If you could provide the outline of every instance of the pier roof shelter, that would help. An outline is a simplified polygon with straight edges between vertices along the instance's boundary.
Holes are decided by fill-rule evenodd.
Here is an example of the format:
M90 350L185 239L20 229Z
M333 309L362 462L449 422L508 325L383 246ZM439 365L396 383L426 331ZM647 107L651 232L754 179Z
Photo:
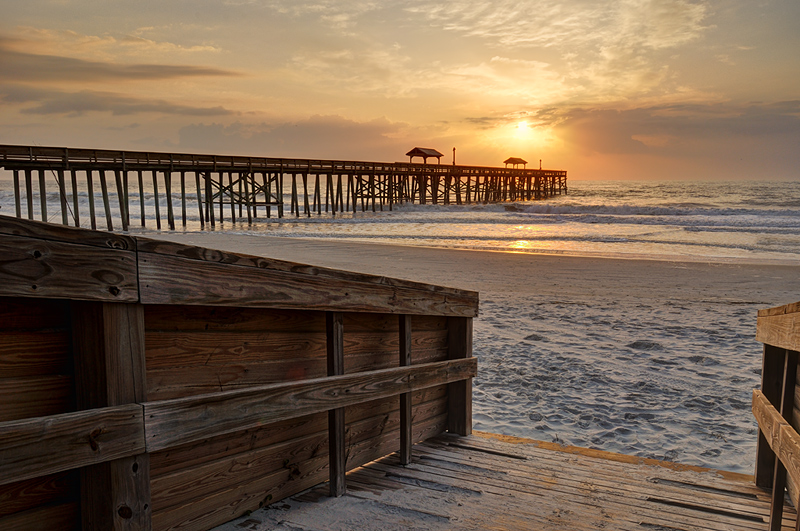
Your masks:
M521 164L525 169L527 162L527 161L521 158L515 157L510 157L504 161L504 163L507 168L509 164L512 164L514 168Z
M412 162L414 157L422 157L424 162L422 163L427 163L427 158L432 157L437 158L437 163L441 163L441 157L445 156L436 149L415 147L406 154L409 158L409 162Z

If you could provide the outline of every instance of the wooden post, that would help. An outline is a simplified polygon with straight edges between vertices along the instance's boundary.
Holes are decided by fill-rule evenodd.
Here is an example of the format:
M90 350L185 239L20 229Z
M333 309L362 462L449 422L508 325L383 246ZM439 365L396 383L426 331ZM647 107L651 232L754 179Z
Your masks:
M181 199L182 215L182 226L186 228L187 222L187 217L186 196L185 173L186 172L182 171L180 173Z
M140 205L140 222L142 227L145 227L146 222L145 209L145 197L143 185L143 174L142 170L137 170Z
M779 412L786 421L791 421L797 375L798 353L793 351L784 350L783 361L784 361ZM776 458L774 467L770 516L770 531L781 531L786 484L786 468L780 460Z
M329 456L330 478L330 497L337 497L346 493L346 483L345 479L346 471L345 408L338 408L329 411ZM328 376L340 375L344 374L343 314L339 312L326 312L327 356L327 372Z
M59 169L57 173L58 177L59 197L61 210L62 220L62 225L67 225L69 224L68 220L66 191L65 178L65 174L63 169Z
M231 222L235 224L236 222L236 213L234 195L234 189L233 172L229 170L228 175L228 179L229 187L228 185L230 200Z
M412 400L411 393L404 393L400 395L400 458L401 464L406 465L411 462L411 457L413 441L412 437L413 433L412 426ZM399 352L399 366L411 366L411 354L412 338L411 315L399 315L399 341L400 345Z
M92 178L92 170L86 170L87 182L87 188L89 204L89 208L90 222L92 230L96 230L96 217L94 197L93 183Z
M127 202L125 198L125 194L122 180L122 176L121 171L117 170L115 172L115 181L117 190L118 200L122 225L124 231L128 231L128 218L126 214L127 208Z
M108 188L105 174L105 170L100 170L99 172L101 187L102 196L107 224L107 228L109 231L113 231L113 224L110 209L110 205L108 193Z
M80 410L146 401L143 306L137 304L72 302L72 317L77 405ZM81 495L82 529L87 530L151 530L150 470L148 453L81 468Z
M157 176L157 171L153 169L152 173L154 192L154 201L156 218L157 228L159 231L161 228L160 205L158 189Z
M472 434L472 379L468 379L448 384L448 431L460 435L466 436ZM472 318L466 317L448 317L447 321L448 331L448 359L459 359L472 357L472 345L473 325Z
M167 207L168 225L171 231L175 229L175 224L173 206L172 199L171 176L171 170L169 170L164 172L165 180L165 195L167 202Z
M45 222L47 221L47 202L46 191L45 174L44 170L38 170L39 182L40 208L41 220Z
M779 348L765 344L763 349L762 370L762 380L761 389L765 396L776 409L780 409L781 394L783 382L783 377L785 349ZM773 483L773 476L776 457L763 434L759 429L757 445L756 460L754 480L756 485L763 488L771 488Z
M199 172L195 171L195 176L197 195L197 200L201 229L204 229L205 223L203 208L203 200L200 183L200 176Z
M14 169L13 172L14 194L15 198L15 213L17 218L21 218L21 202L20 189L19 170Z
M75 169L70 170L71 178L72 192L73 206L74 210L73 215L74 219L74 223L76 227L80 227L79 200L77 181L77 173Z
M31 170L26 169L25 172L26 198L27 216L29 220L33 220L33 208L32 185L32 174Z

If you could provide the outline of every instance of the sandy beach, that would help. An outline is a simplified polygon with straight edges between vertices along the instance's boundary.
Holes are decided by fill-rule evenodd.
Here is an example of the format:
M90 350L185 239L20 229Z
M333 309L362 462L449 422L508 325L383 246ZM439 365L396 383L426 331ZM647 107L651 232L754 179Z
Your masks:
M800 301L800 266L737 261L724 263L620 259L563 255L485 252L215 233L174 233L147 236L224 250L480 291L481 313L475 324L474 347L480 372L474 387L475 429L748 473L752 470L757 430L750 409L750 390L760 383L761 345L754 340L757 309Z

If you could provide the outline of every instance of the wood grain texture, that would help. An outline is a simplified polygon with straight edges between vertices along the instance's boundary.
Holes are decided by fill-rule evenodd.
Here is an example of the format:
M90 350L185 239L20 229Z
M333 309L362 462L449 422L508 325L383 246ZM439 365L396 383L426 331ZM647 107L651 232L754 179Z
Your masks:
M336 497L344 495L346 491L345 475L346 471L345 465L346 461L345 446L345 407L340 407L328 410L329 473L330 495ZM343 375L345 371L344 362L345 355L344 334L344 321L342 312L326 312L327 360L327 373L329 377Z
M800 312L794 312L785 314L766 316L759 316L757 319L757 328L756 339L762 343L795 351L800 351Z
M71 338L68 330L40 331L18 331L12 332L0 331L0 378L31 377L49 375L72 375Z
M144 342L144 314L142 305L94 302L72 302L72 314L77 403L80 410L144 402L146 398L146 384ZM138 455L131 455L81 468L81 497L82 522L85 529L102 530L108 529L133 530L145 530L151 528L149 457L141 448Z
M0 234L75 244L113 250L128 250L132 251L136 249L136 239L128 236L99 231L92 231L84 229L20 219L0 215Z
M173 257L181 257L196 261L235 265L252 268L293 273L304 276L309 276L325 278L335 281L376 284L384 286L408 288L414 290L418 290L451 295L458 297L470 297L477 301L477 293L459 289L422 283L406 280L333 269L304 264L192 246L160 240L154 240L138 237L137 242L138 249L143 252Z
M69 501L77 501L79 488L79 476L76 470L47 475L21 481L17 481L0 486L0 517L5 516L35 508L44 505L62 503Z
M0 517L0 528L4 531L51 531L55 530L74 531L81 529L80 511L78 502L69 502L53 505L46 505L4 517Z
M119 406L0 423L0 454L4 457L0 461L0 485L55 473L144 452L144 428L142 407L138 403Z
M759 309L757 313L758 317L762 317L787 314L800 312L800 302L793 303L776 307L764 309Z
M138 300L138 293L135 252L112 249L10 235L0 234L0 295L49 298L65 298L77 300L102 300L122 302L133 302Z
M380 312L443 315L475 315L477 311L477 298L473 297L364 282L344 281L336 282L330 278L289 272L191 260L184 258L140 252L139 261L141 300L144 304L167 304L253 307L335 311Z
M472 383L470 378L449 384L449 401L448 432L464 436L470 435L472 431ZM449 341L448 359L468 359L472 357L472 347L473 325L471 318L456 318L452 317L448 319Z
M0 379L0 421L7 421L66 413L74 410L75 406L73 377L69 375Z
M478 368L475 358L376 371L266 386L239 391L231 391L187 398L145 403L145 417L148 451L154 451L212 436L291 418L395 395L417 389L474 377Z
M244 308L209 306L184 306L178 311L175 306L165 305L147 305L145 309L145 327L148 332L180 332L201 331L210 333L217 332L300 333L325 333L325 317L324 312L280 309Z
M800 436L788 422L782 417L778 411L759 390L753 390L753 399L752 410L761 431L772 449L785 467L788 475L796 485L800 484ZM797 507L800 500L793 498L792 503Z

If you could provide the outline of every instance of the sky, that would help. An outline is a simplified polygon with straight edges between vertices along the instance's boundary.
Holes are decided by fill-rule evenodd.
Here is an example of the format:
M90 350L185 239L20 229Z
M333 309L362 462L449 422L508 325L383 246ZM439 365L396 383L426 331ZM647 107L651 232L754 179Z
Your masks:
M526 158L532 166L567 170L571 179L800 179L800 3L796 0L457 0L443 1L297 0L4 0L0 25L0 143L112 149L393 162L407 160L404 154L414 146L435 148L445 154L441 163L456 163L498 166L509 156Z

